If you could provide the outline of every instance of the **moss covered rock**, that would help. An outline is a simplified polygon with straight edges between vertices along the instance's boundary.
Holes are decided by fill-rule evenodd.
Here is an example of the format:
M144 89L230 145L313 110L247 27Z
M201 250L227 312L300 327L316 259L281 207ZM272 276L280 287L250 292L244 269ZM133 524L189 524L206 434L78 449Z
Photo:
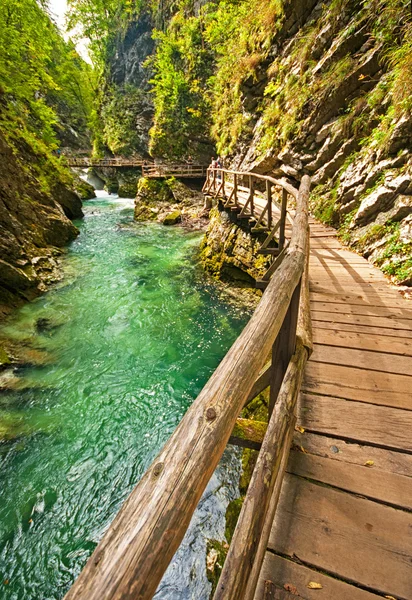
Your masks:
M81 200L88 200L92 199L96 197L95 190L91 184L78 177L75 181L75 189Z
M214 276L220 279L235 282L240 286L249 287L254 287L255 280L261 278L270 263L268 257L256 254L262 240L252 235L230 220L229 214L216 207L210 211L210 224L201 245L200 258L203 267Z
M165 225L174 225L182 221L182 215L181 211L177 210L176 210L164 216L163 223Z

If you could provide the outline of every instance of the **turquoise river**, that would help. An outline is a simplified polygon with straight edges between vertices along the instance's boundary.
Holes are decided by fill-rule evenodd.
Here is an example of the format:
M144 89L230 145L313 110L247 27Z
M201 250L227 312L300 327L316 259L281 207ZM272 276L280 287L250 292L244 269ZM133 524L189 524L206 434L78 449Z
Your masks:
M77 223L81 233L64 258L65 279L36 301L22 307L0 333L47 352L51 360L45 365L20 368L14 375L20 390L0 391L0 419L17 427L16 438L0 444L0 600L61 600L124 501L195 398L248 319L248 311L227 301L196 265L195 256L201 234L154 224L133 224L133 201L101 196L85 204L85 218ZM240 466L238 451L228 448L199 505L185 539L155 595L161 600L208 599L211 587L206 577L206 539L224 539L224 514L228 502L236 497Z

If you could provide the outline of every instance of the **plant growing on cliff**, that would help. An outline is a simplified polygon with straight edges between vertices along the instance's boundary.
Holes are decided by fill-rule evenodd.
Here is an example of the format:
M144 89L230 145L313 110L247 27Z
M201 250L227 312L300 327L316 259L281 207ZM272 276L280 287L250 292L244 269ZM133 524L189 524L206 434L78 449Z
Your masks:
M210 125L210 102L207 87L207 82L212 73L213 56L204 39L204 25L201 17L184 17L184 3L181 3L181 10L175 14L166 32L156 31L155 36L158 41L157 51L150 64L155 74L151 82L153 87L155 114L151 135L150 150L152 154L176 158L181 158L191 153L198 143L207 142Z

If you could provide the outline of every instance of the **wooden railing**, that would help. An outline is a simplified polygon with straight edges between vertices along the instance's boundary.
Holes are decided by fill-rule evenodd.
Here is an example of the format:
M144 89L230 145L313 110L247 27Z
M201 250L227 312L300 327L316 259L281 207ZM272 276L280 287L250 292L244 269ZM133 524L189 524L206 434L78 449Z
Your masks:
M287 184L273 180L297 199L290 242L270 280L255 313L188 411L171 437L128 498L68 594L65 600L148 600L152 598L187 529L201 496L221 457L243 407L270 384L271 388L270 418L259 455L215 595L214 600L252 600L279 495L295 424L295 409L305 364L312 350L307 269L309 246L308 213L309 177L304 175L299 192Z
M224 208L236 214L236 220L247 220L251 225L251 231L256 233L265 232L267 236L257 253L272 256L272 262L261 280L257 282L257 287L264 289L267 285L271 276L282 261L288 244L286 237L286 227L288 219L292 223L292 217L288 210L288 201L290 196L296 201L297 190L285 180L279 180L271 177L249 172L230 171L226 169L208 167L203 193L213 198L219 198L223 203ZM277 196L280 201L275 201Z
M143 165L142 170L142 176L149 178L163 178L170 177L193 178L205 178L208 166L185 163L183 164L157 164Z
M141 167L148 162L141 158L133 158L119 157L96 159L88 157L79 157L65 156L68 166L75 167Z

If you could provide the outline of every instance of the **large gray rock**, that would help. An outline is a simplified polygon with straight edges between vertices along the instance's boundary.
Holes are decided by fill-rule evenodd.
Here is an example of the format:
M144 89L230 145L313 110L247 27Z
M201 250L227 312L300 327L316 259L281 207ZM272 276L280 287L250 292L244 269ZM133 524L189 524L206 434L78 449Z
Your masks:
M363 199L359 208L353 220L352 227L363 225L371 221L378 213L386 211L391 207L391 204L395 197L395 192L383 185L381 185Z

